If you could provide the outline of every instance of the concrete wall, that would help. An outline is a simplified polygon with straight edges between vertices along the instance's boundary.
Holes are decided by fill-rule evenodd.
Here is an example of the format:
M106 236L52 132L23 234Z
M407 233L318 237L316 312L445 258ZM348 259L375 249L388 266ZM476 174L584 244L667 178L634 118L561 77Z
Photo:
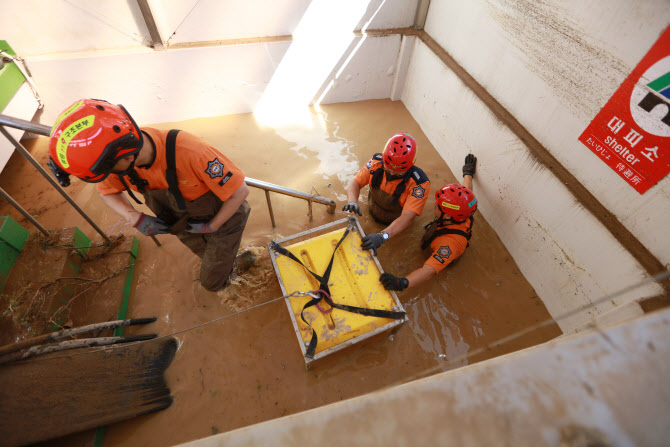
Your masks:
M300 41L309 42L309 49L297 57L293 57L284 71L298 74L316 66L320 70L311 79L311 90L304 93L310 100L319 99L325 103L389 97L400 41L399 37L354 37L353 30L406 27L412 23L418 0L351 0L332 2L325 0L283 0L274 2L237 0L203 0L199 1L153 0L150 5L163 41L168 42L168 51L155 51L150 48L151 40L135 0L117 2L79 0L23 1L0 0L0 6L13 20L3 22L3 37L27 60L45 105L38 122L49 125L65 106L81 97L93 96L124 104L142 123L154 123L253 111L290 47ZM294 40L231 44L237 39L280 36L295 34ZM226 41L226 46L202 47L214 41ZM194 48L183 48L188 42L202 46ZM169 50L171 44L181 44L182 48ZM314 55L322 58L315 62Z
M400 45L400 35L385 37L355 36L353 30L407 27L413 22L418 0L346 0L335 2L327 0L282 0L269 2L264 0L153 0L149 2L166 51L153 51L149 33L136 1L76 0L26 1L0 0L3 17L2 38L8 40L20 56L26 59L45 106L33 120L50 126L64 107L82 97L100 98L124 105L139 123L148 124L255 111L262 100L282 116L291 105L300 107L315 101L327 103L390 97ZM13 150L12 145L0 143L0 171ZM239 40L259 37L259 43ZM280 40L276 36L295 35ZM30 120L32 115L19 117Z
M670 16L666 1L627 2L537 1L476 0L465 3L453 0L432 0L425 30L479 83L514 116L663 263L670 263L670 240L667 236L667 223L670 219L670 177L665 179L641 196L576 139L667 26ZM646 278L645 271L589 212L580 207L556 177L532 158L527 148L510 129L500 123L474 94L417 38L402 100L455 173L460 171L464 156L470 151L478 155L480 163L474 189L480 200L480 207L554 317ZM591 312L595 317L631 300L660 293L660 287L650 285L626 294ZM560 323L566 333L587 323L591 315L583 314ZM641 313L637 306L626 306L629 316Z
M584 333L356 398L184 444L189 447L242 446L274 445L281 446L311 445L334 446L353 444L359 446L454 446L463 447L488 445L533 446L666 446L670 433L667 417L670 395L667 380L670 369L670 314L666 310L605 331Z
M151 39L136 1L78 0L54 0L50 1L34 0L0 0L0 10L2 10L2 34L19 56L26 58L42 55L137 47L150 45Z
M150 4L155 14L158 27L164 40L171 44L201 41L225 40L269 36L292 35L299 27L302 20L313 18L325 4L323 1L301 0L177 0L151 0ZM341 0L331 3L332 8L328 13L331 19L343 18L355 20L353 29L378 29L407 27L412 25L418 0L372 0ZM253 17L253 20L240 20L241 17Z

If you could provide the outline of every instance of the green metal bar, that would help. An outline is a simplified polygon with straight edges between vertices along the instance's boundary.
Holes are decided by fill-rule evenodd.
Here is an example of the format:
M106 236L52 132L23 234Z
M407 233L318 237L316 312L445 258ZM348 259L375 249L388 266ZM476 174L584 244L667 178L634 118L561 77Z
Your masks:
M4 109L24 82L25 78L18 67L15 62L7 62L4 66L0 67L0 110ZM5 40L0 40L0 50L4 51L11 56L16 56L16 54Z
M102 447L103 445L105 435L106 431L106 427L105 426L101 426L96 429L94 441L94 447Z
M128 306L134 268L134 267L138 253L139 245L139 241L137 237L133 237L133 242L131 246L131 266L126 275L126 279L124 287L124 297L117 319L125 320ZM96 428L94 440L94 447L102 447L103 445L106 432L106 425ZM123 327L119 327L114 330L114 336L123 336Z
M133 242L131 248L131 260L130 262L131 266L126 275L126 279L123 292L124 296L121 307L116 320L125 320L128 306L131 289L133 272L134 272L134 267L138 253L139 241L137 237L133 237ZM114 336L123 336L123 327L115 328Z

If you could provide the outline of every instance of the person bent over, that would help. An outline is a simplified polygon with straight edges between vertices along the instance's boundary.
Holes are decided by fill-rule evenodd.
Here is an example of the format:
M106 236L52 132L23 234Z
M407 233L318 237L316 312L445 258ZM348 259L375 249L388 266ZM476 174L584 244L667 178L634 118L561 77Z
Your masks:
M250 211L246 198L249 192L243 172L219 151L200 138L185 131L174 130L168 131L138 126L123 106L111 104L103 100L82 99L65 110L57 120L51 132L49 166L62 185L70 184L68 174L95 184L105 204L129 222L142 233L149 236L171 233L202 259L199 282L208 291L217 291L226 287L235 262L237 252ZM122 191L141 204L133 192L140 192L155 217L135 210Z
M383 153L376 153L356 175L347 188L348 202L342 210L362 215L358 200L361 188L370 185L369 202L369 211L376 222L388 225L385 229L379 233L366 235L363 239L362 248L366 250L379 248L382 244L408 227L416 217L422 213L430 191L430 181L421 169L414 165L417 152L416 142L410 134L398 133L389 139Z
M434 206L435 219L426 226L426 231L423 237L421 247L427 259L422 267L409 273L406 277L397 277L389 273L383 273L379 280L387 290L403 291L407 288L420 284L436 275L452 262L461 256L469 245L474 217L477 207L477 200L472 191L473 187L472 181L476 168L476 157L470 153L465 159L463 170L464 177L463 184L449 184L437 191L435 196L436 202Z

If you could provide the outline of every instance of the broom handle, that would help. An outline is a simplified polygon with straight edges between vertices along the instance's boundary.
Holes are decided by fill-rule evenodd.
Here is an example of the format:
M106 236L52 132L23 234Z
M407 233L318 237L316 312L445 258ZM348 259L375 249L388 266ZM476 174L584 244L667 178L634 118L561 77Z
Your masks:
M54 332L18 342L13 344L2 346L0 348L0 356L2 356L50 341L55 341L74 336L79 334L91 332L98 330L111 329L133 325L151 323L157 321L154 316L149 318L143 318L123 320L118 320L93 324L71 329Z
M84 339L80 339L64 341L56 344L34 346L21 352L17 352L1 357L0 358L0 364L4 364L12 361L21 360L46 353L79 348L105 346L121 343L149 340L157 337L157 334L147 334L125 337L103 337Z

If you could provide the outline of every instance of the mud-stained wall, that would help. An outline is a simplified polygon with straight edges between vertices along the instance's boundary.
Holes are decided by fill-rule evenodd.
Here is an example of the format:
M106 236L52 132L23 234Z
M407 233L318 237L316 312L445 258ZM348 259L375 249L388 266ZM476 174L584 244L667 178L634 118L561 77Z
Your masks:
M667 177L641 196L576 139L667 26L670 12L666 1L631 2L533 1L482 0L466 2L439 0L431 2L425 29L427 33L532 134L581 183L663 264L670 263L670 244L666 229L670 214L670 181ZM526 145L483 104L425 44L417 39L402 100L453 170L457 171L469 150L478 155L480 162L475 188L483 211L555 318L568 311L642 280L647 272L591 213L584 209L557 177L535 159ZM621 296L587 313L563 321L560 326L565 333L581 327L592 318L618 307L616 319L641 313L638 305L618 306L632 300L661 293L661 287L650 285Z
M664 264L670 263L670 241L663 230L670 216L670 177L665 178L643 196L639 194L587 149L577 138L670 23L670 4L665 0L597 2L541 0L487 0L468 3L468 8L456 1L438 1L432 3L426 30L473 76L500 102L579 180ZM460 44L467 38L468 45Z

